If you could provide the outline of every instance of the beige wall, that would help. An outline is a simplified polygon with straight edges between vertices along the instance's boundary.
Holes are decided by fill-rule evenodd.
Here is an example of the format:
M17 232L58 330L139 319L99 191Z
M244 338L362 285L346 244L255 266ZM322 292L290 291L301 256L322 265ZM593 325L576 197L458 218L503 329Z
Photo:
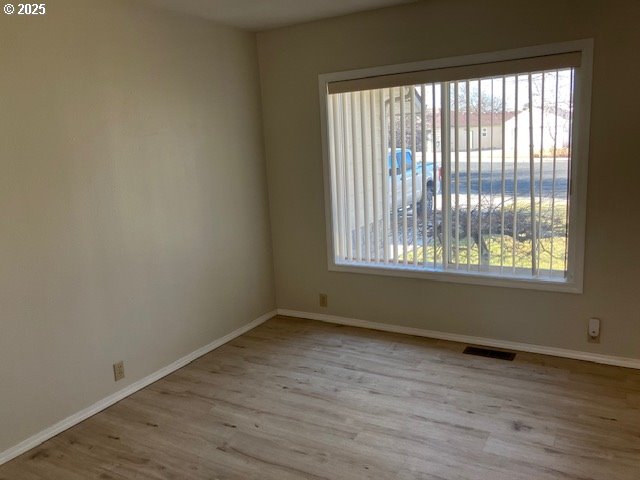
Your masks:
M434 0L324 21L258 34L267 161L278 307L334 314L381 322L600 353L640 358L640 222L637 208L640 176L638 153L640 62L637 50L640 43L640 4L636 1L569 1L547 0L532 2L457 0ZM431 281L358 274L328 272L327 263L317 74L578 39L595 38L591 145L584 295L439 283ZM594 315L603 318L601 345L586 343L587 318ZM329 293L329 309L318 309L318 292Z
M255 35L155 9L127 0L56 0L48 3L47 16L34 18L0 16L0 296L0 452L31 435L243 325L275 307L261 124ZM124 359L128 377L117 384L113 381L111 364Z

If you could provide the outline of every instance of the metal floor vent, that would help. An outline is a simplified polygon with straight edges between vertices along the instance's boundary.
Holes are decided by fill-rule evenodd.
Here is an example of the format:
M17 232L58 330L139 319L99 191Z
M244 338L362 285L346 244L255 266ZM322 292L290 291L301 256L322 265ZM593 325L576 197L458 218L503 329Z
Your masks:
M516 353L495 350L469 346L467 346L463 352L465 354L492 358L510 361L513 361L516 355Z

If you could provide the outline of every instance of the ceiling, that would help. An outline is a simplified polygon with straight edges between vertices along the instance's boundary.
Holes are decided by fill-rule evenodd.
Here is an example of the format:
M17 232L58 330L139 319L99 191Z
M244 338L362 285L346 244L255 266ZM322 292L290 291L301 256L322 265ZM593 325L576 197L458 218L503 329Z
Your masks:
M256 31L296 24L325 18L338 16L395 5L414 2L418 0L145 0L147 3L207 18L229 25L249 30Z

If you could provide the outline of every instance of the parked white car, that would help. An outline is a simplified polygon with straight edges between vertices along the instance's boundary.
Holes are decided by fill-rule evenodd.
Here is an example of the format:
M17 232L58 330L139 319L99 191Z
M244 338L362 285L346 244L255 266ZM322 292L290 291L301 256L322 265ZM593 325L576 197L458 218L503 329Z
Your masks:
M434 195L437 190L437 181L434 176L434 163L429 161L423 162L422 158L416 158L423 156L419 151L415 158L411 149L405 149L405 193L403 197L402 182L402 148L396 148L395 157L395 205L398 210L404 210L405 207L412 207L413 203L413 179L415 175L415 187L416 204L420 205L423 199L423 174L426 174L426 182L427 192L426 203L428 211L433 208L433 201ZM393 186L394 180L391 151L389 148L388 155L388 206L390 213L393 208Z

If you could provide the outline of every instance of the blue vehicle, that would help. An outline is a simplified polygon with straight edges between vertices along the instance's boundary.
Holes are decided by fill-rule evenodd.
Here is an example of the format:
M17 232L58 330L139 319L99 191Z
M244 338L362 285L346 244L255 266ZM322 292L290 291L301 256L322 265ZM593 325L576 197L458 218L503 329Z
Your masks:
M429 161L423 162L422 159L415 159L411 149L405 149L405 191L403 200L402 179L402 148L396 148L395 157L395 162L393 162L391 150L388 151L388 195L389 209L392 209L393 183L394 180L393 163L395 163L395 190L396 200L395 205L400 210L413 205L413 180L415 175L415 187L416 204L422 207L423 193L423 174L426 175L426 205L429 210L432 209L436 183L434 175L434 163Z

